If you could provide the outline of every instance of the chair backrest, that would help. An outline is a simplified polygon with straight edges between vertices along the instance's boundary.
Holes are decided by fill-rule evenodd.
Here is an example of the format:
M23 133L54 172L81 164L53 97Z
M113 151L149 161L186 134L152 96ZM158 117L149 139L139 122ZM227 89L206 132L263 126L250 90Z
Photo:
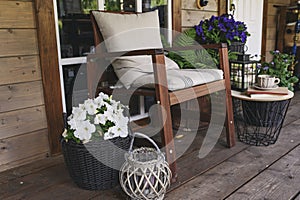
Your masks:
M160 35L158 11L157 10L146 13L136 13L136 15L132 12L116 12L93 10L90 13L94 36L94 41L96 48L96 54L104 54L108 52L123 52L135 50L154 49L161 49L162 45ZM146 69L146 65L143 63L147 60L139 56L139 58L132 56L131 58L127 57L124 60L117 57L113 64L114 64L115 69L113 69L112 65L98 65L97 68L103 68L101 71L101 78L97 77L93 71L96 70L96 66L89 66L88 77L88 82L99 80L100 87L104 85L114 85L119 80L116 74L116 67L118 77L123 77L122 82L127 89L130 81L124 81L125 74L128 74L125 69L132 69L130 63L135 63L134 65L142 67L140 69L148 71L150 67L153 72L152 65ZM139 69L130 71L137 74ZM133 78L135 74L130 73ZM151 59L149 56L150 62L151 63ZM121 67L126 65L126 67Z
M112 65L107 66L103 66L95 64L90 64L89 67L92 68L99 68L103 67L102 71L102 75L100 78L96 76L93 72L93 69L89 69L88 72L88 80L89 84L92 84L99 80L99 85L95 87L105 87L109 85L115 85L118 79L113 69ZM99 12L118 13L114 11L107 11L91 10L90 12L90 16L93 29L94 43L97 53L100 54L103 52L107 52L107 49L104 42L104 39L98 25L94 15L93 16L93 12ZM124 14L133 14L130 12L121 12ZM96 93L98 92L97 90ZM94 95L96 94L91 94Z

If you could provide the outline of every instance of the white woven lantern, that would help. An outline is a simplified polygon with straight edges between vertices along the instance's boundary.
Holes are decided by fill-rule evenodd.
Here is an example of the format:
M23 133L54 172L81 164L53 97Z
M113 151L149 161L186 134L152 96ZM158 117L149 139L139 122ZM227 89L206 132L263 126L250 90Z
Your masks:
M143 134L139 133L134 133L132 141L130 146L129 153L126 153L125 156L126 161L121 168L120 173L120 183L122 188L128 196L129 195L132 199L147 200L159 200L163 199L167 189L170 186L171 172L163 154L153 140L147 136ZM136 135L143 137L149 140L156 148L148 148L144 147L133 150L132 149L135 134Z

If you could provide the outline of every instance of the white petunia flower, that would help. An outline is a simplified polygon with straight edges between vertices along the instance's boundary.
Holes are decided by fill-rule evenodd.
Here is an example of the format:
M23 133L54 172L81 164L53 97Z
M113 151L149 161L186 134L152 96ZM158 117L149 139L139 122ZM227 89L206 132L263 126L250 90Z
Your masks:
M86 110L89 115L93 115L96 114L97 110L97 104L95 104L95 102L91 99L87 99L86 101L85 99L84 105Z
M110 97L108 95L101 92L102 93L99 93L98 97L95 99L103 99L101 100L106 99L110 99Z
M80 122L80 120L77 120L73 118L71 118L71 120L70 118L68 122L67 122L71 129L75 130L78 128L78 124L77 126L78 122Z
M86 118L86 111L78 107L73 107L72 113L72 117L77 120L85 120Z
M96 131L96 129L95 125L92 124L88 121L82 121L77 129L77 130L74 131L74 136L78 138L82 141L84 142L88 142L90 139L92 135L92 133Z
M95 117L94 122L94 124L105 124L107 120L107 117L105 115L101 114L97 114Z

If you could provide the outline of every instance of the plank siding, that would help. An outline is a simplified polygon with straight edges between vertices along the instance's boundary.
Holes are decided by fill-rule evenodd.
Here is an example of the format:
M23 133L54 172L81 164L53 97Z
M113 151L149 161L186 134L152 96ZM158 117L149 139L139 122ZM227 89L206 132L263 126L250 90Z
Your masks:
M272 57L269 51L271 51L275 50L276 46L276 34L277 28L276 30L277 25L278 11L274 6L275 5L282 5L282 6L286 5L290 5L290 0L285 1L279 0L265 0L264 5L264 16L263 29L264 33L263 32L262 51L262 55L266 55L265 56L266 61L269 61ZM285 27L281 27L279 28L283 28ZM265 33L267 33L267 34L263 34Z
M193 27L194 25L198 25L200 21L211 17L213 15L218 15L218 12L216 11L209 11L211 12L203 11L189 10L182 10L182 26L185 27Z
M15 167L31 162L37 159L45 158L49 153L49 147L47 122L44 99L43 84L42 79L38 45L36 19L33 0L24 0L20 1L12 0L1 0L0 5L1 9L0 22L0 94L0 171L6 170Z
M0 87L0 113L29 107L43 105L44 103L42 88L42 82L40 81L35 81L33 82L29 82L18 84L12 84L1 86Z
M34 28L36 27L34 14L33 10L33 6L31 1L26 1L22 0L24 1L0 1L0 5L1 11L0 19L1 23L0 24L0 28Z
M34 131L47 128L47 122L45 116L45 110L44 106L37 106L29 108L23 109L2 113L0 115L0 139L16 136L29 133L33 131Z
M208 2L208 5L199 9L198 7L197 9L196 1L183 0L182 2L182 6L181 13L182 17L181 22L182 26L182 30L185 30L194 26L194 25L198 25L201 20L209 18L213 15L215 15L217 16L219 11L218 8L219 7L218 0L213 0Z
M25 55L37 55L38 53L38 48L36 30L34 29L14 29L8 28L6 29L0 29L0 57L16 56Z
M10 57L0 58L0 85L10 84L15 83L27 82L32 81L41 80L41 71L39 63L39 59L38 56L18 56L16 57Z
M17 160L20 160L37 155L43 154L43 157L46 157L48 153L48 149L44 147L49 145L48 144L48 137L46 128L41 130L37 131L23 135L22 136L3 139L0 142L0 154L1 158L0 163L0 170L2 166L2 165L6 165L11 162L13 162Z

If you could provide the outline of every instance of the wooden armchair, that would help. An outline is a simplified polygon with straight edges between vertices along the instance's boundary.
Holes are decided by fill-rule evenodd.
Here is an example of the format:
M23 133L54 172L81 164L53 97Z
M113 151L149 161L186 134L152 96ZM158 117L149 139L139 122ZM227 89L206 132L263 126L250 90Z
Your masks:
M226 120L225 120L227 144L231 148L235 143L231 93L230 84L228 53L226 44L205 45L204 48L218 49L220 64L220 68L223 72L223 78L207 83L174 90L169 90L168 85L166 63L167 61L164 52L171 49L163 49L162 46L153 46L145 49L140 46L136 47L131 47L125 50L121 48L121 52L116 52L115 45L103 40L110 40L111 38L103 33L103 27L100 23L104 20L108 27L116 25L106 20L113 15L117 20L120 14L126 18L131 16L134 18L146 14L140 14L118 13L118 14L99 11L91 11L91 19L93 24L95 45L97 46L95 54L89 55L87 70L89 96L92 97L98 92L99 86L103 92L106 88L108 93L113 92L106 85L114 84L118 81L118 77L115 72L111 67L107 68L113 58L120 58L124 56L128 56L147 55L151 56L150 63L153 67L153 73L155 81L155 87L151 89L147 88L142 88L134 89L134 93L141 95L155 95L156 102L162 106L164 110L159 113L159 122L164 123L161 132L162 141L165 147L166 158L170 166L173 176L173 180L177 178L176 167L176 150L174 145L171 114L171 106L200 97L204 96L217 91L225 90L226 98ZM126 93L128 90L124 88L118 90L118 93ZM143 17L149 18L156 14L153 13ZM190 50L200 48L194 47L184 48ZM142 43L137 36L136 43ZM104 14L104 16L99 17L98 14ZM100 65L97 61L102 60ZM151 36L155 37L153 32ZM132 36L131 32L128 37Z

